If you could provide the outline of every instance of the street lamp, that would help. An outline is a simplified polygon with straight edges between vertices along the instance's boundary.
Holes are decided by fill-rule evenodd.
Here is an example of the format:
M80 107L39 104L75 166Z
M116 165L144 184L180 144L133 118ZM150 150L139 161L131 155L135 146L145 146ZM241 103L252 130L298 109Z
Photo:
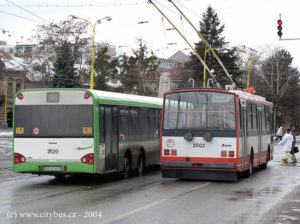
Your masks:
M103 18L97 20L94 24L88 20L83 18L79 18L79 17L72 15L74 16L70 16L74 19L80 19L85 21L89 23L92 27L93 34L92 37L92 55L91 64L90 85L90 89L93 89L94 83L94 64L95 46L95 29L97 24L100 24L102 20L112 21L111 20L113 19L109 16L107 16Z
M247 61L240 57L239 57L242 61L246 63L248 67L248 71L247 84L247 90L249 87L249 80L250 66L253 61L257 59L256 58L252 58L251 60L247 62Z

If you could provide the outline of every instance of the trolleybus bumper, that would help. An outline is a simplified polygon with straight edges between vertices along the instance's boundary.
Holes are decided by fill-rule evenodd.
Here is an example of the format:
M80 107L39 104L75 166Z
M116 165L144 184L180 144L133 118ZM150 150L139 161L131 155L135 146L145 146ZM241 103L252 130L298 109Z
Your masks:
M226 163L201 163L204 164L200 167L193 167L193 162L162 162L162 177L176 178L189 179L214 180L238 181L238 174L235 169L235 165L231 163L230 164ZM228 168L229 165L232 168Z

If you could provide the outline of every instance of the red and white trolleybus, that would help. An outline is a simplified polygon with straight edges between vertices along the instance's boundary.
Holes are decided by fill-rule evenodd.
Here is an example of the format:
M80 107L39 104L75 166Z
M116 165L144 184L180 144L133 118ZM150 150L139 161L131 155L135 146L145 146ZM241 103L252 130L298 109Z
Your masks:
M246 92L238 90L200 89L187 89L164 93L163 118L161 140L161 156L162 176L167 177L193 179L218 180L238 180L238 173L244 172L247 176L251 176L253 172L253 168L258 166L263 169L267 168L268 161L273 158L272 103L266 101L264 97L259 96Z

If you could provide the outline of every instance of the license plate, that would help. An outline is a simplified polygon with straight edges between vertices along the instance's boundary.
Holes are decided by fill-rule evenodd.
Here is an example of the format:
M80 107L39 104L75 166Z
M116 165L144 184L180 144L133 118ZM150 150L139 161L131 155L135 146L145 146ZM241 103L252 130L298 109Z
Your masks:
M47 166L45 168L44 166L44 171L53 172L53 171L56 172L61 172L62 168L61 170L61 167Z

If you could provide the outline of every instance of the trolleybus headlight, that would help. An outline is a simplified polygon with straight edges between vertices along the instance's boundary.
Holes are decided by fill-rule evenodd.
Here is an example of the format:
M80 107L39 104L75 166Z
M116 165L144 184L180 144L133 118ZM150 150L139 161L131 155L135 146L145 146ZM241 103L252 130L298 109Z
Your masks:
M15 164L23 163L27 160L26 159L22 154L18 153L14 153L14 160Z

